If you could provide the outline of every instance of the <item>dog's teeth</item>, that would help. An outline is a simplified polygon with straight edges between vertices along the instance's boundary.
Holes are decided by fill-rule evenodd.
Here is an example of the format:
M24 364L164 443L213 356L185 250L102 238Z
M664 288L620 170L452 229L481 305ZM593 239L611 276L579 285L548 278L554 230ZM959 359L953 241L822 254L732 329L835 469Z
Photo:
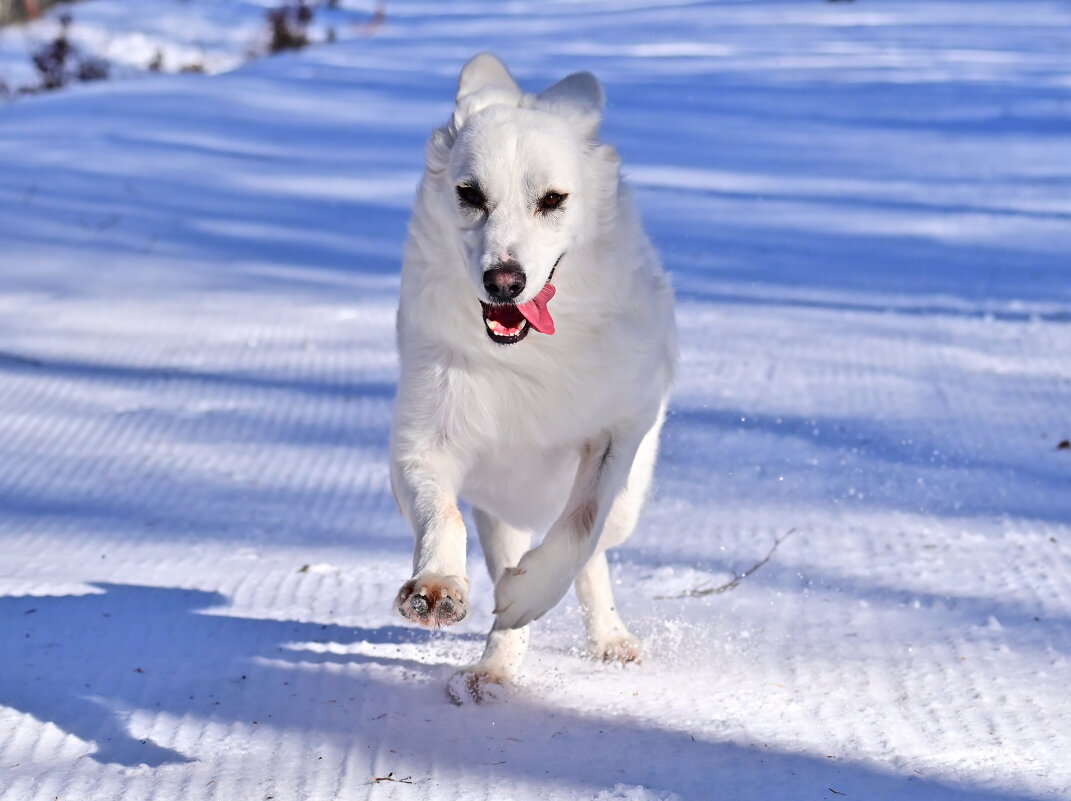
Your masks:
M501 337L515 338L520 336L528 325L527 321L522 321L520 325L515 327L508 327L500 322L489 318L484 318L485 324L488 330L494 334Z

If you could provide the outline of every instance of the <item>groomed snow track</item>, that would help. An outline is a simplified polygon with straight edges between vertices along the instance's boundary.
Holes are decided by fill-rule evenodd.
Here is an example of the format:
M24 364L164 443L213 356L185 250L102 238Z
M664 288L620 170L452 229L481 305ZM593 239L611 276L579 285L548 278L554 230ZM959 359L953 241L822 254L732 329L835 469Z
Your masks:
M1071 798L1071 451L1057 447L1071 432L1071 8L1038 0L869 0L865 2L525 2L393 2L377 35L261 62L219 77L159 76L101 84L0 106L0 799L6 801L459 799L1029 801ZM517 695L505 706L455 708L442 691L451 670L479 655L492 597L477 550L470 555L475 612L457 629L428 635L390 615L390 601L409 568L410 539L390 499L384 453L396 368L392 337L400 248L427 132L447 116L457 67L479 49L500 51L526 86L537 88L575 68L597 71L609 93L605 137L616 144L677 288L683 359L654 496L635 537L613 557L621 611L648 643L645 665L623 669L588 663L572 596L539 624ZM727 593L681 597L744 572L793 528L770 562Z

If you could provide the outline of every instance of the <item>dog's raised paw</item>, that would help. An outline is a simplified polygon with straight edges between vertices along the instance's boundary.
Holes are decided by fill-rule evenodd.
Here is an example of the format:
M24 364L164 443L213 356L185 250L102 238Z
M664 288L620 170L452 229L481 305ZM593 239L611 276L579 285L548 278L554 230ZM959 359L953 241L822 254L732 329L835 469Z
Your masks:
M427 574L409 580L403 584L395 600L394 607L404 617L410 621L429 628L435 628L451 625L464 619L467 614L467 600L468 578L456 576L442 576Z
M495 630L520 628L541 617L552 608L566 593L572 581L570 574L561 569L560 561L553 551L542 545L524 554L517 566L506 569L495 583Z
M498 703L506 699L510 691L510 684L507 678L494 672L475 667L461 670L453 675L447 685L447 694L452 703L457 705Z
M638 664L642 663L642 643L638 638L630 634L589 643L589 654L594 660L612 663L633 663Z

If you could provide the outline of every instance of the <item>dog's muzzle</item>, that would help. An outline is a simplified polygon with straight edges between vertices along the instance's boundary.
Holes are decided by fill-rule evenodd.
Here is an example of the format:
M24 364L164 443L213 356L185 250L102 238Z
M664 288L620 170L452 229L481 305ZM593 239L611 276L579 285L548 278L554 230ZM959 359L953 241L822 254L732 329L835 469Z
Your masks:
M511 301L523 292L526 282L525 273L512 263L503 264L484 273L484 284L489 296L498 302L486 303L481 301L485 329L490 339L497 344L514 344L524 339L532 328L541 333L551 335L555 333L555 325L547 305L557 292L551 281L558 265L565 253L557 258L545 285L535 297L520 305Z

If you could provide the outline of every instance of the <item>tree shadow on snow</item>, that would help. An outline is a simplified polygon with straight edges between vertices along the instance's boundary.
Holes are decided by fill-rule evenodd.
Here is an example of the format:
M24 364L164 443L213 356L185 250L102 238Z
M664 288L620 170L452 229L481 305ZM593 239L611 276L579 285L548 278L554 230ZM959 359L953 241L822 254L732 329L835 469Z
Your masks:
M428 643L442 635L390 625L370 628L225 616L215 611L228 601L219 592L97 583L98 594L58 596L9 596L0 598L0 640L6 644L0 682L0 702L95 745L93 760L125 766L182 764L199 756L147 738L140 730L139 712L229 725L227 737L247 737L234 724L315 731L335 739L349 753L388 753L421 784L421 769L515 788L519 779L590 791L624 782L675 792L688 800L721 797L739 799L803 798L936 799L943 801L1028 801L1028 795L954 785L913 773L895 775L845 760L776 750L760 743L716 742L692 737L684 720L678 730L659 728L622 714L584 714L575 710L549 707L522 692L506 705L456 708L445 701L442 682L451 667L399 656L346 652L345 645L369 647Z
M421 629L386 626L370 629L329 624L230 617L202 612L226 604L223 594L198 590L101 583L93 584L102 593L64 596L0 596L0 641L5 642L5 669L0 674L0 702L97 745L92 759L105 763L154 766L190 760L187 756L132 734L122 720L139 709L234 719L238 710L247 708L257 657L288 659L287 642L394 643L427 641L434 635Z
M333 457L354 464L385 460L389 414L396 385L375 371L341 370L327 374L292 369L216 370L56 358L43 359L12 351L0 352L0 379L25 377L135 393L145 401L97 418L108 439L124 436L137 441L160 441L161 437L185 447L261 448L266 464L277 451L301 449L326 469ZM150 488L161 478L140 459L110 457L108 469L115 478L115 491L103 494L88 489L78 476L60 468L59 461L69 465L69 453L37 452L32 461L51 479L30 487L15 487L0 479L0 506L8 518L26 526L39 526L44 519L78 520L82 530L146 537L203 536L215 539L250 535L250 511L268 521L272 538L316 542L354 542L353 519L365 519L361 543L389 550L410 548L410 538L399 533L397 512L385 482L368 484L361 492L349 483L295 481L291 474L272 477L270 470L257 471L256 479L221 483L218 473L187 470L164 458L155 467L167 475L168 502ZM186 404L161 403L159 399L192 396L208 407L191 412ZM94 460L100 455L79 451L75 458ZM240 393L247 402L233 405L234 393ZM306 510L296 522L294 509ZM353 512L337 515L340 506Z
M715 503L739 503L759 495L766 500L827 506L832 502L859 510L874 509L953 517L1014 515L1029 519L1065 523L1071 511L1066 468L1052 449L1028 442L1017 452L998 445L1004 441L1015 441L1017 420L987 421L985 431L968 433L908 417L898 421L861 416L758 412L714 403L708 408L680 407L671 409L663 434L660 473L666 482L698 483L704 493L724 493L724 498L712 497ZM1003 426L1012 431L1003 437Z

